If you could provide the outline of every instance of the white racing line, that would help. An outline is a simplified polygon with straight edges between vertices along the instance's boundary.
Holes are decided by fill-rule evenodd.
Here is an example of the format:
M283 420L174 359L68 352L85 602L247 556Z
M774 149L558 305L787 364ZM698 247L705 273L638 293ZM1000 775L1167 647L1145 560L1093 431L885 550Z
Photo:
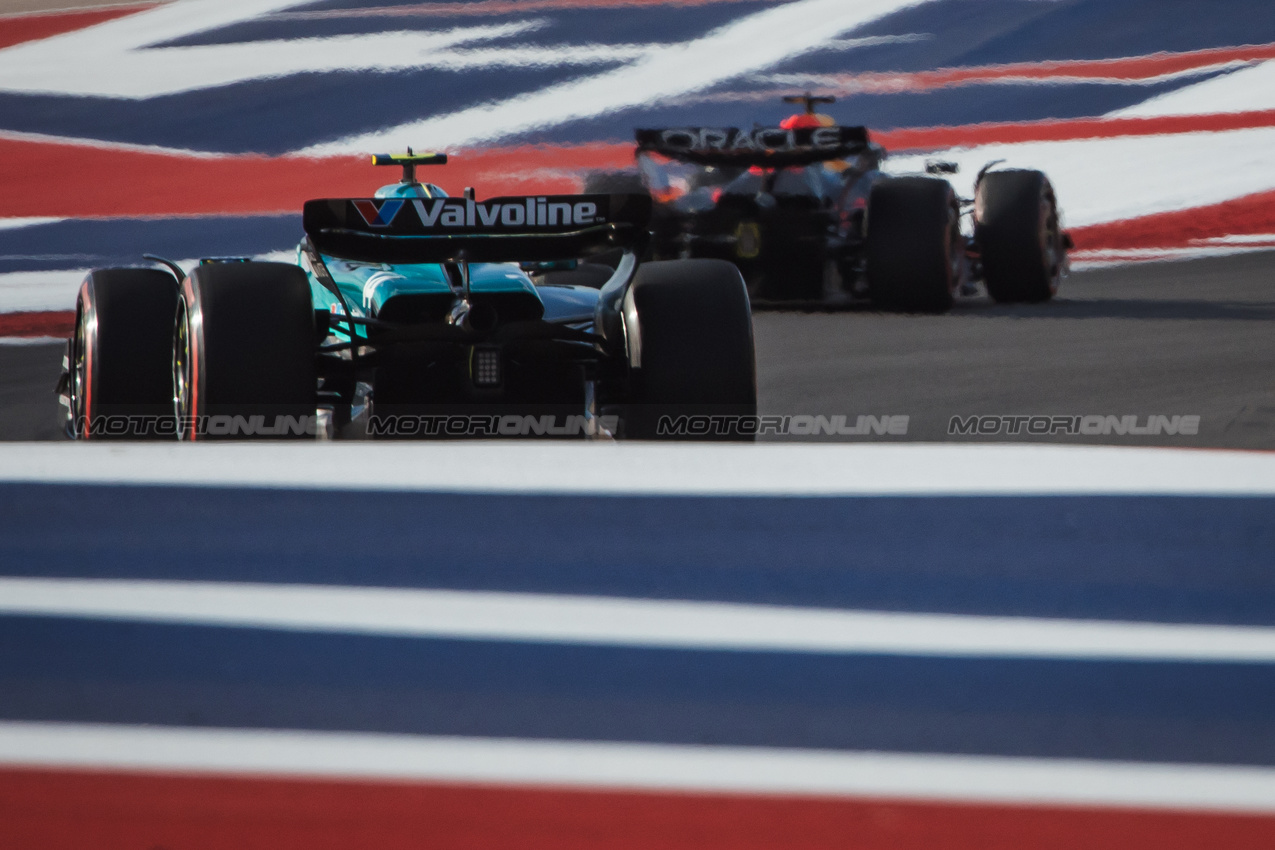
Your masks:
M654 46L642 57L620 68L507 99L322 144L300 151L301 156L324 156L359 153L375 148L398 147L410 144L432 149L446 149L491 142L519 133L641 106L653 106L742 75L766 69L836 41L843 34L899 11L922 4L926 0L796 0L745 16L692 41Z
M1079 760L709 746L525 740L307 731L211 729L0 721L0 764L48 768L327 778L349 778L611 789L934 800L1010 804L1036 804L1265 813L1275 812L1275 771L1268 768Z
M776 496L1041 495L1143 495L1275 496L1275 452L1017 444L661 444L593 442L587 443L444 442L393 444L371 442L278 444L266 442L181 444L26 443L0 445L0 482L241 487L303 489L535 494Z
M285 77L301 73L350 70L387 71L426 67L463 68L475 65L598 64L625 57L624 47L611 56L603 46L583 45L550 57L527 50L485 51L476 56L452 48L521 35L544 26L536 19L490 25L452 28L436 32L392 32L328 37L175 47L155 47L163 43L248 20L297 5L296 0L182 0L89 27L0 50L0 91L143 99L267 78Z
M84 269L67 269L62 270L13 272L0 275L0 313L32 311L74 311L79 288L88 270Z
M67 340L63 337L45 336L34 336L30 337L14 336L0 336L0 345L15 346L34 346L60 344L64 344Z
M4 577L0 579L0 615L50 616L173 624L391 636L707 650L976 657L1275 664L1275 628L837 610L751 604L654 600L501 592L215 582Z
M1109 113L1110 117L1154 117L1172 115L1198 115L1275 109L1275 62L1267 61L1151 98L1138 104Z
M942 159L958 163L961 172L950 180L962 197L973 197L973 183L981 167L994 160L1006 160L1004 166L1044 170L1053 184L1068 227L1080 227L1205 206L1275 189L1275 158L1268 153L1275 145L1275 128L1264 127L1238 130L987 145L892 157L885 163L890 172L909 173L923 171L927 159Z
M0 313L60 311L74 311L80 286L91 268L78 268L0 273ZM295 251L278 251L254 257L254 259L269 262L295 262ZM182 268L188 271L198 265L200 259L188 258L174 261ZM23 337L0 337L0 344L5 344L5 340L23 340ZM140 256L136 259L139 265L145 262ZM6 221L0 218L0 228ZM9 344L32 344L15 342Z

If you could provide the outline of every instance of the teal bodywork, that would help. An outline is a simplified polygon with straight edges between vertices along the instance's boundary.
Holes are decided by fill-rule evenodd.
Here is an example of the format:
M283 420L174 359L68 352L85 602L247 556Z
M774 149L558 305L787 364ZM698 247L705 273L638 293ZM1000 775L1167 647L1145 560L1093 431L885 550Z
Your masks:
M394 264L361 262L320 254L333 281L341 292L353 317L377 319L393 300L405 296L434 296L441 303L454 297L455 290L445 268L437 264ZM478 299L495 296L503 303L515 298L523 318L540 318L552 322L565 322L579 326L591 322L598 300L598 290L571 286L537 286L529 275L516 264L474 264L469 267L471 297ZM307 272L315 309L341 313L345 311L334 294L319 281L305 259L304 244L297 249L297 264ZM409 197L414 198L446 197L447 193L433 184L397 183L384 186L376 192L375 198ZM341 331L333 327L333 335L342 340L350 340L343 325ZM355 326L355 336L366 337L367 327Z

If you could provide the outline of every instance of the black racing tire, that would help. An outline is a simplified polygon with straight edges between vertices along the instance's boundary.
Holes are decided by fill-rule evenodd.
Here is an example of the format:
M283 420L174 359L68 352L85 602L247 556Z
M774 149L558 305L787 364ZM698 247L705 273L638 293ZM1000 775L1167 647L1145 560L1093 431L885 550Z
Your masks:
M866 217L866 269L870 300L878 307L913 312L942 313L951 308L960 280L964 259L964 246L959 227L959 203L948 181L930 177L890 177L879 181L871 188Z
M299 267L282 263L231 263L204 264L195 269L182 285L175 323L169 328L172 339L171 371L175 394L180 438L192 440L214 438L314 438L316 431L316 335L309 280Z
M174 439L176 431L172 400L173 387L170 369L173 319L177 303L178 284L172 273L144 268L94 269L84 280L78 293L75 326L68 350L68 436L85 439Z
M715 426L701 434L704 417L755 417L757 408L755 353L750 304L743 279L735 266L722 260L692 259L648 263L640 266L624 303L625 330L631 369L632 398L624 413L623 436L640 439L752 440L754 428ZM666 427L680 417L689 417L680 433ZM663 430L659 420L668 417Z
M986 173L980 181L975 197L975 241L980 250L985 284L990 298L1003 303L1036 303L1049 300L1056 294L1065 266L1064 236L1060 223L1054 190L1045 174L1032 170L1004 170Z

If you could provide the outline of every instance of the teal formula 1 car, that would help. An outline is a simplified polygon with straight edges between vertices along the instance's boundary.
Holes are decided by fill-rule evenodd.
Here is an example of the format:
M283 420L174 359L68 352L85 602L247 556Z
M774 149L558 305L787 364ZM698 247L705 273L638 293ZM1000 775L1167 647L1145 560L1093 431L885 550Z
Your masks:
M237 438L334 436L425 437L571 436L747 438L756 409L753 337L747 292L738 270L727 261L693 260L641 263L652 205L648 196L619 194L501 197L479 202L470 189L460 198L415 178L418 165L445 163L445 154L373 156L373 163L402 167L402 179L367 198L307 201L296 263L253 262L239 258L207 258L188 273L170 261L147 256L161 267L96 269L82 283L59 391L67 410L67 432L72 438Z

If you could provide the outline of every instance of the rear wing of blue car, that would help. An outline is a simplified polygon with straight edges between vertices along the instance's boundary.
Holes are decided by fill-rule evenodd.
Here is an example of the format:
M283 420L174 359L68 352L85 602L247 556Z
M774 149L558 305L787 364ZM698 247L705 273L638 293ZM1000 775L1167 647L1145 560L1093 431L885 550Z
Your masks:
M366 199L318 199L304 203L303 227L313 246L323 254L357 261L395 263L492 262L534 262L576 258L615 248L632 248L645 238L652 208L649 196L634 194L594 194L502 197L479 201L461 197Z
M833 126L795 129L760 127L752 129L695 127L663 129L640 129L636 131L637 153L656 153L676 160L704 165L777 168L807 165L819 162L855 156L869 149L869 136L866 128L859 126Z

